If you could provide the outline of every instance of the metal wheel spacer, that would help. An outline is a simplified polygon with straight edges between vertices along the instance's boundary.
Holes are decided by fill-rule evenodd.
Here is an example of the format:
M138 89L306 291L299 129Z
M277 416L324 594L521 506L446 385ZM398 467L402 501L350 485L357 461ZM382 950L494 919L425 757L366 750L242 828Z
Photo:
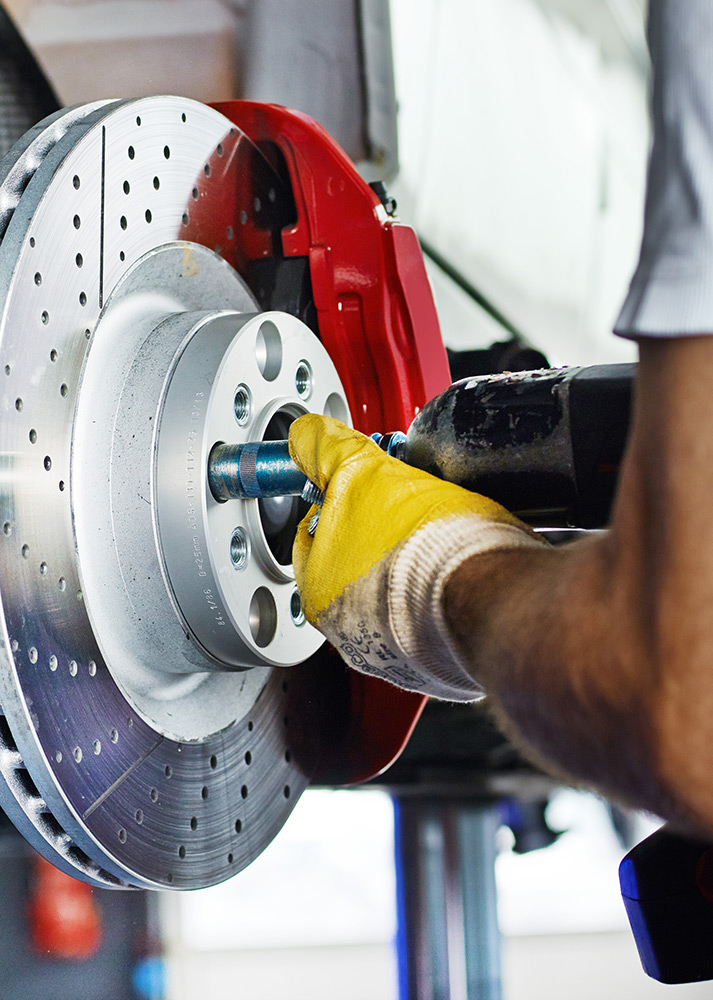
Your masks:
M273 839L308 780L293 758L287 704L290 675L269 666L298 662L319 643L295 615L289 621L289 596L274 602L298 651L271 656L272 635L250 629L250 611L235 613L237 568L210 556L216 587L247 652L235 654L206 633L182 586L172 545L170 472L181 442L162 447L160 428L181 425L185 391L196 392L185 361L207 331L223 345L203 375L214 379L223 403L241 384L267 393L255 413L235 434L264 432L277 412L286 420L314 407L347 416L343 393L325 352L296 319L278 314L270 320L291 363L270 378L239 378L241 338L254 337L245 358L255 366L261 327L251 295L229 266L201 243L214 240L197 210L213 183L245 189L237 173L245 146L255 168L249 198L235 201L234 216L221 220L228 241L248 218L279 198L279 183L240 132L215 110L178 98L151 98L88 107L54 117L8 155L0 197L4 233L0 247L0 351L2 460L0 564L3 640L0 656L0 804L34 846L66 871L99 885L190 888L214 884L248 864ZM271 556L256 504L249 500L244 525L265 581L251 590L291 594L290 568ZM325 378L308 400L295 373L301 361ZM228 417L222 403L203 423L203 451ZM142 648L162 667L133 674L124 661L140 661ZM224 530L222 513L212 508L207 540ZM230 538L215 543L230 558ZM191 704L199 717L191 730ZM185 706L172 718L171 704Z

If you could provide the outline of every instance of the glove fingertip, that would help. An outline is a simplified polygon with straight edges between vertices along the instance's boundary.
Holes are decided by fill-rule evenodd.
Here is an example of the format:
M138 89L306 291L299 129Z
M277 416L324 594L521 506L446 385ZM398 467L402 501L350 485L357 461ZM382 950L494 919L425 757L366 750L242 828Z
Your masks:
M364 445L369 439L336 419L318 414L308 413L297 419L290 425L288 444L291 457L308 478L324 490L339 465L355 453L363 449Z

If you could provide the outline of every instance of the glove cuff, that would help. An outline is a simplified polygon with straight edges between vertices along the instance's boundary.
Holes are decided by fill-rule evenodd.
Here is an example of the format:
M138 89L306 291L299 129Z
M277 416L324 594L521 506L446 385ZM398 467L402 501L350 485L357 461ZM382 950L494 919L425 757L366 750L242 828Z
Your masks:
M448 627L443 610L444 589L452 573L469 558L480 553L497 550L539 546L545 543L524 529L511 524L494 522L474 515L467 515L431 522L420 529L399 548L392 562L387 589L390 628L405 656L429 681L424 693L443 700L464 701L476 700L485 692L468 672Z

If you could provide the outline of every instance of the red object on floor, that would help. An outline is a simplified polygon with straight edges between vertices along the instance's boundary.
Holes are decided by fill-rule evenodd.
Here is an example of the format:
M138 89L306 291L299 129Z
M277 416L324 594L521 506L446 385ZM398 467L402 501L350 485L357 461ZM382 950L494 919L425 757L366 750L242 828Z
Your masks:
M34 857L29 904L29 923L32 948L38 954L47 958L60 959L87 960L98 951L102 938L101 915L94 898L92 888L89 884L78 881L53 866L40 855Z

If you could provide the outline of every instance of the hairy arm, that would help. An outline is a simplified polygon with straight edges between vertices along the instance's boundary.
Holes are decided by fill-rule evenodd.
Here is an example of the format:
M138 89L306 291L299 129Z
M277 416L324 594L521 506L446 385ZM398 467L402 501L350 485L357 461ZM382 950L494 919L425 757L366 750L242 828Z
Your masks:
M449 578L444 595L445 617L473 676L483 685L502 725L530 754L563 772L633 804L713 835L713 780L708 763L713 743L713 520L710 509L713 486L713 336L642 341L633 425L610 530L605 534L553 550L532 549L483 553L468 560Z

